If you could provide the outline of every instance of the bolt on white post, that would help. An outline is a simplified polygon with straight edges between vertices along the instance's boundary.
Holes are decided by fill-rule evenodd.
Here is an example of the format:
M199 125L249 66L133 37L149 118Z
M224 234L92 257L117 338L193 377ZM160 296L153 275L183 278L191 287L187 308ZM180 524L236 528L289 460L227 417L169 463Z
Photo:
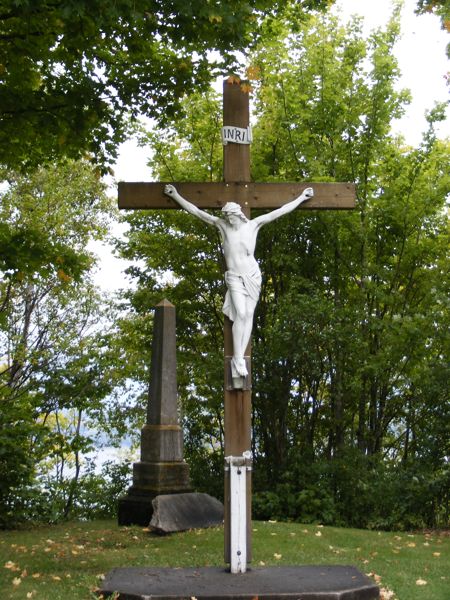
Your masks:
M251 453L247 450L243 455L237 457L231 456L224 458L228 464L230 487L230 567L231 573L245 573L247 568L247 499L246 489L247 471L251 469Z

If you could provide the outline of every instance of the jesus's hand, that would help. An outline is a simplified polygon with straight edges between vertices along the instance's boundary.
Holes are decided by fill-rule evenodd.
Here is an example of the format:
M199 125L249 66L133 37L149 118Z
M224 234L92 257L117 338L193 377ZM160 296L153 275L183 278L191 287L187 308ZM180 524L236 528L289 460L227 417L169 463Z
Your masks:
M164 193L170 197L172 197L173 198L177 192L175 187L173 185L169 184L167 184L164 189Z

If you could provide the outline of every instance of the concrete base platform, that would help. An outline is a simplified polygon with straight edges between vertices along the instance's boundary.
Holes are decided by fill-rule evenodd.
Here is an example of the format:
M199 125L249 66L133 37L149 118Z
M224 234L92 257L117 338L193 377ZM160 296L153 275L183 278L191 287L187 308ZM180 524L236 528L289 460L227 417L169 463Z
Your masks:
M251 569L243 574L232 574L221 567L189 568L153 568L137 567L113 569L106 577L98 593L106 597L118 591L120 600L174 600L178 599L199 600L361 600L379 600L379 588L373 581L351 566L299 566L297 567L269 567Z

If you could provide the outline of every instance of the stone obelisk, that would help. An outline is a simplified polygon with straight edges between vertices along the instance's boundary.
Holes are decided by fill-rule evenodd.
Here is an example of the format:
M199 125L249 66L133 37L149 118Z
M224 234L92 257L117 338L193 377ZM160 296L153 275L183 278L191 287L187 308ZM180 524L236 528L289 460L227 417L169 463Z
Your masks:
M179 423L177 401L176 358L176 308L167 300L163 300L155 308L151 371L146 423L141 432L141 452L140 461L133 464L133 483L125 496L119 500L118 521L120 526L134 524L146 526L149 524L153 510L152 501L157 495L176 494L190 491L189 467L183 458L183 433Z

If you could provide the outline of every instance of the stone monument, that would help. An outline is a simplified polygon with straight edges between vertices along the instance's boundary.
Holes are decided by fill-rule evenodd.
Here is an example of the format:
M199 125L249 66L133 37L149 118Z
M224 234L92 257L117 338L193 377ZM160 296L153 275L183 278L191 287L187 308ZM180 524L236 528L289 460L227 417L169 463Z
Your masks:
M119 500L118 525L136 524L145 526L149 525L153 510L152 501L159 495L185 493L191 491L188 465L183 458L183 433L179 423L177 401L176 356L176 315L175 307L168 300L164 300L155 307L151 370L146 423L141 432L141 452L140 461L133 464L133 482L126 495Z

